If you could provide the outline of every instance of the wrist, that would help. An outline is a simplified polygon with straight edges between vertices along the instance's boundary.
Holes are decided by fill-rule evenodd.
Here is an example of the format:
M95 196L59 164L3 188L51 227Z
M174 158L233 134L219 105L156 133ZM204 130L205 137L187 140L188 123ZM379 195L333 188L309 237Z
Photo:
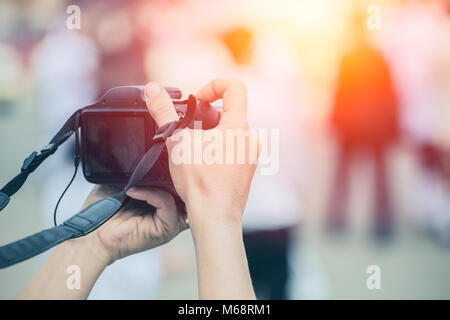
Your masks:
M68 240L58 245L44 264L18 297L20 299L86 299L94 284L109 262L108 257L98 244L94 236L88 235L87 236ZM72 290L68 285L68 268L73 266L77 267L79 276L77 290Z
M199 297L202 299L254 299L254 293L252 288L244 246L242 226L239 219L226 220L226 223L216 217L209 217L203 216L201 221L191 226L196 254L199 289Z
M231 244L238 244L243 243L243 236L242 225L235 223L223 223L216 219L205 219L205 220L193 225L190 223L192 233L195 247L198 255L199 251L209 251L211 250L217 254L218 250L221 250Z
M228 228L242 229L242 216L243 210L235 207L228 207L213 205L197 205L187 204L186 207L190 225L193 232L201 226L208 228L215 228L219 226L225 226Z
M86 257L87 260L91 261L92 264L104 268L114 262L113 256L106 248L102 243L96 231L82 237L69 240L65 242L66 246L73 252L82 256Z
M206 243L216 237L223 239L221 240L242 238L242 214L238 211L219 211L203 207L193 210L188 208L189 225L194 239L195 245Z

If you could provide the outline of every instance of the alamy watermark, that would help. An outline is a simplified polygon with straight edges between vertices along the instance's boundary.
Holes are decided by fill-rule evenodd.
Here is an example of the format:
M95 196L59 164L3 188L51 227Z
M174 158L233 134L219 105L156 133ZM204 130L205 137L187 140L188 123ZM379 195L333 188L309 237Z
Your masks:
M380 30L381 28L381 9L379 5L374 4L367 7L366 12L369 16L368 16L366 21L366 25L369 30Z
M77 5L69 5L66 10L66 13L70 15L66 18L66 27L70 30L77 30L81 29L81 10L79 6Z
M278 173L280 165L279 161L280 145L280 129L245 129L235 128L236 129L212 130L195 130L191 131L183 130L174 133L170 140L174 144L171 149L170 156L171 162L176 165L183 164L202 164L211 165L218 164L222 165L245 164L254 164L259 163L260 175L274 175ZM194 129L201 129L201 121L194 121Z
M66 287L70 290L79 290L81 287L81 268L77 265L69 265L66 270L66 273L71 275L67 278L66 283Z
M369 274L369 275L366 281L366 285L367 289L372 290L380 290L381 288L381 268L377 265L369 265L366 270L366 273Z

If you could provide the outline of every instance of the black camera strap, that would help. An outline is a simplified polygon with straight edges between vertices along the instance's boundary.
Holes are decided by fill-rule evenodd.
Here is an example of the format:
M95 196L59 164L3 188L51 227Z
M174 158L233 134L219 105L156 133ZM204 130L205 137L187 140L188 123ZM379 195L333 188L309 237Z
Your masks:
M122 207L122 202L126 197L126 192L144 177L155 164L164 148L166 139L171 136L176 129L186 127L193 119L195 113L196 103L195 97L191 95L188 100L188 107L185 118L168 123L157 130L153 140L153 144L139 162L124 189L115 195L100 200L90 205L58 226L44 230L22 239L0 247L0 268L5 268L35 256L66 240L84 236L95 230L114 215ZM26 180L29 174L35 170L47 157L54 153L59 146L78 130L79 124L79 111L77 111L65 124L50 142L50 144L39 153L34 152L25 160L20 173L0 190L0 211L8 204L10 197L19 190Z
M10 197L16 193L24 184L31 173L38 168L40 164L56 151L58 147L62 144L73 134L78 130L80 110L78 110L68 119L64 125L51 140L48 145L43 148L39 153L35 151L30 154L23 162L20 173L17 175L0 190L0 211L6 207L10 200Z

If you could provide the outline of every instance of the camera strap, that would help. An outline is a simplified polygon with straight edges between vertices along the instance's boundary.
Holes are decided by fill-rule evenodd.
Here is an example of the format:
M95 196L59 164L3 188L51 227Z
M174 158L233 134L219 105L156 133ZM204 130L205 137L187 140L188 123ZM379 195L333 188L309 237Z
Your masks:
M124 189L120 192L112 196L104 198L93 203L58 226L46 229L22 239L0 247L0 269L10 266L30 258L43 252L66 240L80 237L88 234L96 229L113 216L122 207L122 202L126 197L126 192L144 177L155 164L164 148L166 139L172 135L175 130L185 128L193 119L195 113L196 103L195 96L189 95L188 106L185 117L160 127L153 138L153 145L140 160ZM54 153L59 146L78 130L80 109L70 118L50 142L40 153L34 152L26 158L19 174L0 190L0 211L8 204L10 197L19 190L26 180L29 174L35 170L47 157Z
M48 145L43 148L39 153L35 151L30 154L23 162L20 173L17 175L2 188L0 190L0 211L8 205L11 196L15 194L24 184L31 173L38 168L40 164L56 151L58 147L66 141L78 129L79 123L80 109L70 117L58 132L51 140Z

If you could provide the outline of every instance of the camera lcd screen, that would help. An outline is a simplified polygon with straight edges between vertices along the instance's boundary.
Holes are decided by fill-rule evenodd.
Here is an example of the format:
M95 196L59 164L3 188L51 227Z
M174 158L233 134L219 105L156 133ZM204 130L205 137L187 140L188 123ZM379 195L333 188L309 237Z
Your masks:
M125 116L111 115L107 116L101 115L89 115L86 120L86 124L89 129L84 131L86 135L83 138L86 152L88 156L85 160L91 175L105 174L106 173L112 178L115 176L130 176L138 163L145 153L148 148L146 134L146 118L139 116Z

